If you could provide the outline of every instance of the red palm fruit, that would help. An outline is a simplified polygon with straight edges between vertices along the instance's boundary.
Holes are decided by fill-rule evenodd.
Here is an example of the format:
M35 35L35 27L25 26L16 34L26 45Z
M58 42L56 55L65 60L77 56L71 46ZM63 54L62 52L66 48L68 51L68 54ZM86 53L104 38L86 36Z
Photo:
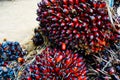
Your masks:
M31 80L33 79L29 76L26 80Z
M48 1L50 0L43 0L43 2L44 2L46 6L50 6L52 4Z
M40 23L41 31L42 29L43 34L45 34L52 44L54 44L61 48L63 42L64 43L66 44L66 49L75 49L73 48L79 49L83 49L87 52L89 48L90 53L95 53L104 50L105 47L108 46L110 41L115 39L120 38L120 36L119 35L115 35L116 32L115 31L111 24L108 14L109 13L105 10L107 9L106 4L103 0L98 1L92 0L42 0L40 4L37 6L39 7L37 11L38 18L37 18ZM97 48L98 49L93 50L91 47L95 47L95 44L99 43L98 42L98 37L102 43L101 42ZM94 45L92 46L90 45L94 42ZM104 41L102 40L100 39L104 39ZM86 47L87 45L87 49ZM111 37L113 38L110 38ZM92 40L92 43L91 42ZM96 50L98 51L95 51Z
M69 12L70 11L66 8L64 8L63 11L63 13L68 14Z
M86 2L86 0L79 0L82 2Z
M38 80L42 77L40 75L36 75L36 80Z
M64 43L62 43L62 50L66 50L66 44Z
M87 71L85 61L81 55L77 53L74 53L70 50L61 50L54 48L47 47L44 51L41 51L43 52L35 57L39 57L41 58L40 61L36 60L33 63L28 66L27 67L23 72L27 72L26 75L22 75L21 78L25 78L28 74L29 75L33 78L31 79L47 80L45 79L52 80L62 80L60 79L66 80L73 79L77 79L77 80L81 78L81 80L86 80L87 76L86 78ZM35 69L33 72L29 72L29 70L27 70L31 67L33 67L33 70L35 66L36 67L37 67L40 69L36 69L38 70L36 71L40 73L38 74L39 73L36 74L36 73ZM34 76L31 75L35 75L35 79ZM51 59L49 62L50 57ZM26 78L25 80L27 80Z
M68 0L63 0L63 4L67 5L68 4Z
M74 0L69 0L69 4L74 4Z
M76 38L80 38L80 34L76 34Z
M19 63L23 63L24 61L24 59L20 57L19 56L18 61Z
M49 0L53 3L55 3L57 1L55 0Z
M97 8L97 2L94 1L93 3L93 7L96 8Z
M106 3L104 2L102 2L99 7L102 8L104 8L106 5Z
M110 67L109 69L108 67L108 72L111 76L112 75L116 73L114 67Z
M60 54L56 59L56 61L57 63L61 61L63 58L62 54L61 56Z
M75 4L78 5L79 5L79 0L75 0Z

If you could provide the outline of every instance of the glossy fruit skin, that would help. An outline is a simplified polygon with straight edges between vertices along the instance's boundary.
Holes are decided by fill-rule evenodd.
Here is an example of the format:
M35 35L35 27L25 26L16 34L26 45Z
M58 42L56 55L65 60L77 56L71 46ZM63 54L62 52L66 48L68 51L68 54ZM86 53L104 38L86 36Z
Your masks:
M66 44L64 43L62 43L62 50L66 50Z
M23 76L22 74L21 79L24 78L26 78L26 76L29 75L34 79L36 77L32 75L37 75L39 76L39 80L50 79L60 80L62 79L66 80L73 79L79 79L81 78L83 80L87 80L86 74L87 72L85 61L83 58L83 57L76 53L72 54L74 53L70 50L62 50L54 48L47 47L41 54L36 56L36 60L31 64L23 71ZM24 73L27 72L27 73L25 76ZM37 74L36 72L37 70ZM26 80L28 79L24 79Z
M25 60L23 59L25 58L19 57L18 60L19 63L23 64Z
M112 40L116 39L120 36L118 35L114 35L115 32L110 22L107 11L106 10L106 4L104 1L84 0L57 0L50 2L52 1L46 0L42 0L38 5L37 15L38 15L37 21L41 22L40 23L40 26L42 31L47 37L51 43L59 46L60 48L62 45L62 43L65 43L67 49L71 49L75 48L80 49L85 49L87 54L93 53L97 53L105 49L104 48L104 47L109 45L109 41ZM87 51L89 48L89 53L87 53ZM91 44L92 42L92 46ZM111 37L113 38L110 38Z

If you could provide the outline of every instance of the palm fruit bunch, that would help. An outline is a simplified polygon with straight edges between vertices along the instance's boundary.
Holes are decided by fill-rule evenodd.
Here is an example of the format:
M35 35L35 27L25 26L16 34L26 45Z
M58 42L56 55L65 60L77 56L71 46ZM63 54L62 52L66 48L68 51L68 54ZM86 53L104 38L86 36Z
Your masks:
M89 69L87 70L89 71L88 75L90 80L94 80L92 79L99 80L120 80L120 42L115 44L114 43L108 48L102 52L98 54L89 56L88 58L87 56L87 61Z
M74 53L70 50L65 50L63 51L56 48L47 47L46 49L42 51L43 52L35 57L35 61L32 64L28 65L21 76L20 80L47 80L45 79L50 80L87 80L86 72L87 74L87 72L85 60L82 56L76 53Z
M0 44L0 57L1 65L6 64L5 62L14 61L18 61L16 60L20 57L23 57L26 53L27 52L23 51L19 43L17 42L8 41L4 41L4 42Z
M40 27L34 29L34 34L35 34L32 39L34 44L37 46L42 45L44 42L43 38L40 32L41 32Z
M57 45L57 46L61 46L63 42L66 45L67 49L76 49L74 48L80 49L84 49L86 52L86 54L95 53L97 53L103 50L105 46L109 46L109 43L115 39L114 33L116 32L112 26L109 18L107 9L106 4L103 0L98 1L96 0L42 0L39 4L38 2L37 16L38 14L37 21L41 22L39 23L40 26L42 31L47 37L51 43Z
M0 43L0 80L14 80L15 79L15 75L14 70L17 72L20 67L21 66L15 67L16 64L17 66L17 62L21 63L22 62L24 61L18 61L19 57L20 58L23 59L23 58L26 53L27 52L22 50L24 49L22 49L20 44L18 43L20 42L15 41L17 42L7 41L5 38L4 42ZM15 60L15 62L14 66L12 66L10 65L14 62Z

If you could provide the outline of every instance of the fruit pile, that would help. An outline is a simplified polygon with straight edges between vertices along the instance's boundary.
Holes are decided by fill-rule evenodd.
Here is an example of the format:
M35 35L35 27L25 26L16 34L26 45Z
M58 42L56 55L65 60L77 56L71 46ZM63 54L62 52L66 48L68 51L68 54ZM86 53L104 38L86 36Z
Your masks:
M9 80L13 79L12 80L16 77L13 75L15 75L13 70L18 70L17 69L17 68L21 67L19 66L15 69L14 69L15 65L12 67L10 67L11 63L14 61L19 62L19 63L23 62L24 58L23 60L23 56L27 53L24 51L23 51L19 43L18 42L4 41L4 42L0 44L0 80L7 80L11 79Z
M0 59L3 59L5 61L14 61L15 60L16 62L19 57L23 57L26 53L27 52L23 51L19 43L17 42L5 41L1 44L0 45Z
M33 43L38 46L45 43L44 42L43 36L48 38L48 39L51 44L47 45L48 44L45 44L46 48L41 52L40 50L37 50L38 53L32 61L34 62L30 64L23 70L23 73L20 78L20 80L47 80L45 79L52 80L104 80L120 80L120 55L119 51L120 47L117 43L119 42L120 34L120 30L118 26L113 26L108 15L106 4L107 3L102 0L42 0L38 5L37 13L38 17L37 19L40 23L40 27L34 30L35 35L33 38ZM91 54L93 53L98 53L96 54ZM85 54L89 54L90 55L85 55ZM40 34L42 33L43 35Z
M104 48L104 47L109 45L109 41L110 42L117 38L114 35L115 32L114 29L111 24L108 14L105 1L99 0L101 1L91 0L42 0L38 5L39 9L38 7L37 13L38 17L37 19L40 23L40 26L42 31L48 38L51 43L57 45L57 46L61 46L63 42L67 47L69 49L73 49L78 48L86 50L86 54L95 53L97 53L105 49Z
M39 80L47 80L45 79L52 80L85 80L87 79L86 74L87 72L85 60L84 61L83 57L76 53L74 53L70 50L66 50L64 51L54 48L47 47L40 55L37 55L35 61L26 68L23 73L21 80L34 80L32 79Z

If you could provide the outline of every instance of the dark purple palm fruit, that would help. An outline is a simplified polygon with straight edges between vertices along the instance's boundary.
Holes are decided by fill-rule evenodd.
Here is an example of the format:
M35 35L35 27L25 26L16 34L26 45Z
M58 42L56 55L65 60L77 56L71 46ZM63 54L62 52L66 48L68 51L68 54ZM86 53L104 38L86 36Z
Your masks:
M19 43L20 42L14 41L16 42L8 41L6 39L1 43L0 44L0 80L15 80L15 74L16 76L15 72L19 70L17 69L20 69L20 66L16 68L16 65L20 65L16 63L17 61L20 63L21 63L20 59L19 62L18 59L20 58L24 60L24 56L26 53L26 51L24 51ZM13 65L14 62L12 61L15 61L15 65L14 63Z
M49 47L47 47L41 54L37 55L34 62L28 66L27 67L23 72L23 75L21 76L21 80L34 80L32 79L39 80L47 80L45 79L50 80L86 80L87 78L86 74L87 72L85 60L84 61L83 57L76 53L72 54L74 53L70 50L64 50L64 51L56 49L56 48L53 49Z
M14 80L15 78L15 74L13 69L7 66L0 66L0 80Z
M34 44L37 46L42 45L44 42L44 40L41 33L40 34L41 31L39 27L37 28L35 28L34 31L35 34L32 39Z
M41 22L40 23L40 26L44 34L47 36L51 43L53 43L56 45L61 46L63 42L64 43L66 44L67 48L80 48L85 49L87 54L91 53L95 53L99 52L103 50L105 46L108 46L110 41L115 39L113 27L111 25L107 10L105 1L99 0L101 1L89 0L42 0L39 4L38 2L37 16L38 14L37 21Z
M20 57L24 57L24 56L26 53L26 51L24 51L19 43L20 42L14 41L16 42L8 41L3 41L5 42L1 43L0 48L0 53L1 51L0 55L0 59L1 58L5 61L14 61L15 59L15 61Z
M108 48L102 52L98 54L96 54L86 57L87 58L86 63L87 63L89 68L88 71L88 75L90 80L96 79L97 80L120 80L120 42L116 43L117 44L113 43L112 43L109 48Z

